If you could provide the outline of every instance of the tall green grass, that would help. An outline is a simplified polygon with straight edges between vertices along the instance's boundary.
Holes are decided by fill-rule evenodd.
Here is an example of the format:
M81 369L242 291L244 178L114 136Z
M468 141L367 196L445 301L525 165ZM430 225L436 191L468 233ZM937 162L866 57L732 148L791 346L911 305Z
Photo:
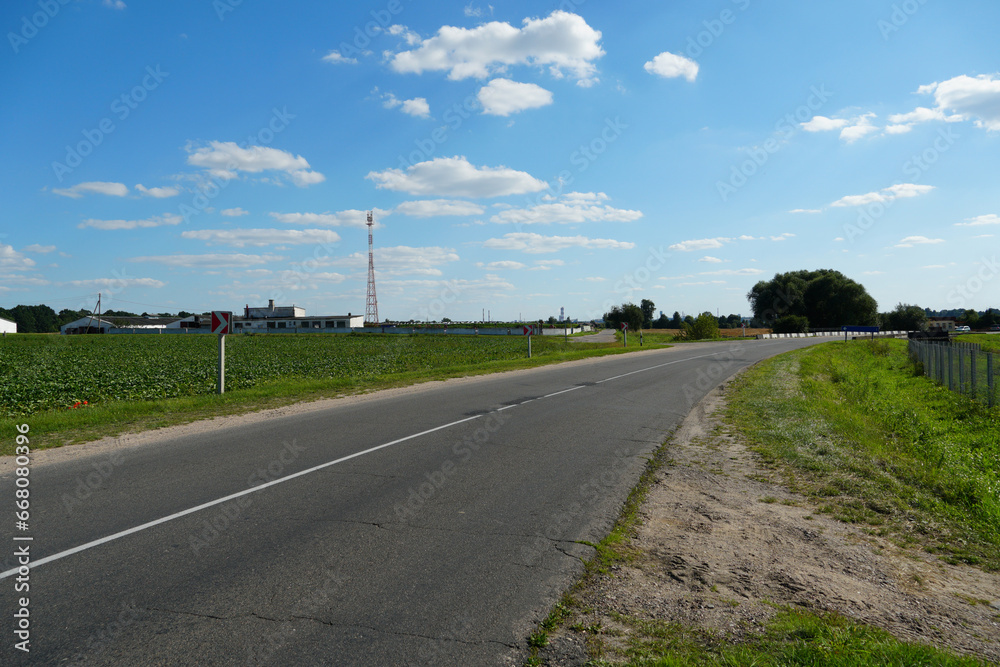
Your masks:
M917 544L954 562L977 564L988 570L1000 570L1000 409L990 409L945 389L918 375L906 354L906 341L830 343L775 357L751 369L735 382L726 415L791 489L814 497L821 511L907 544Z

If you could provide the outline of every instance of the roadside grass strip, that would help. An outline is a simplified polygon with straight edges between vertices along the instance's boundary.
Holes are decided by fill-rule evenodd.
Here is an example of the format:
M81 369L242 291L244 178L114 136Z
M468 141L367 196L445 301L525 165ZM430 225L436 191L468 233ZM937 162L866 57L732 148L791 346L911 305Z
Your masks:
M778 481L793 491L811 497L820 511L906 546L918 546L951 562L976 565L987 571L1000 570L1000 409L990 409L921 377L906 355L906 341L884 340L871 342L830 343L774 357L749 370L734 382L727 410L727 422L742 433Z

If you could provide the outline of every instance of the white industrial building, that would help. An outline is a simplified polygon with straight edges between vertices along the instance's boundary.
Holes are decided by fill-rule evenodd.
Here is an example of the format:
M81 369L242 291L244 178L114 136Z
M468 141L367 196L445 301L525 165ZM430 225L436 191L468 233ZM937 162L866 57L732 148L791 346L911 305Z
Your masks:
M4 318L0 317L0 333L6 334L7 333L17 333L17 326L16 322L11 321Z
M180 333L180 329L199 329L204 316L194 315L185 318L169 317L86 316L60 327L60 334L107 333Z
M297 306L275 306L271 299L267 307L245 307L244 316L234 318L233 327L234 333L320 332L345 332L364 326L364 315L339 315L306 316L305 309Z

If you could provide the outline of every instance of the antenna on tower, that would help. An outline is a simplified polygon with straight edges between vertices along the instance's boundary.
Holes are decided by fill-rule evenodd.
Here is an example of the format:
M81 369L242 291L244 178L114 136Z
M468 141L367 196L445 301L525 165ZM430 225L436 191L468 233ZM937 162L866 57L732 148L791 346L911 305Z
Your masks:
M372 211L368 211L367 216L369 255L367 292L365 320L366 324L375 326L379 325L379 319L378 315L373 256L373 236L372 232L373 224L373 215Z

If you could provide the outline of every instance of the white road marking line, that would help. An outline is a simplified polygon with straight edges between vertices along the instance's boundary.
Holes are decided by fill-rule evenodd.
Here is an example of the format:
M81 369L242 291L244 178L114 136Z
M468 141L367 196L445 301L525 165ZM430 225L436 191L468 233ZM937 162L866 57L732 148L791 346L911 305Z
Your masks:
M31 562L28 568L33 569L40 565L46 564L118 539L202 510L264 489L367 454L425 435L482 417L484 415L475 415L414 434L333 460L239 492L205 503L84 544ZM18 573L19 567L0 573L0 580L4 579Z

